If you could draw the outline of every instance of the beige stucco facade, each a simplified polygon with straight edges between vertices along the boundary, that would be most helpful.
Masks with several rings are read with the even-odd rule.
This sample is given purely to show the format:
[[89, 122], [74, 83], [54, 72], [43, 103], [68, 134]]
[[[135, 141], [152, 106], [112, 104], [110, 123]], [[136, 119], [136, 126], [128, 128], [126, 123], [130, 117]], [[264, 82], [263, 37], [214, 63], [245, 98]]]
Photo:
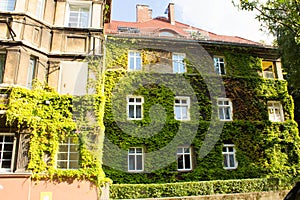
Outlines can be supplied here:
[[[3, 76], [2, 85], [16, 85], [28, 87], [28, 79], [37, 79], [41, 82], [46, 82], [56, 90], [63, 92], [60, 85], [62, 76], [72, 75], [72, 71], [65, 71], [68, 75], [63, 75], [61, 70], [63, 67], [64, 60], [70, 62], [74, 61], [74, 66], [80, 67], [87, 56], [98, 56], [102, 54], [103, 29], [103, 15], [106, 1], [102, 0], [15, 0], [14, 10], [4, 10], [0, 8], [0, 29], [2, 30], [0, 34], [0, 54], [4, 54], [5, 60], [2, 65], [3, 69]], [[34, 59], [34, 69], [30, 73], [30, 59]], [[87, 77], [81, 77], [80, 81], [87, 80]]]

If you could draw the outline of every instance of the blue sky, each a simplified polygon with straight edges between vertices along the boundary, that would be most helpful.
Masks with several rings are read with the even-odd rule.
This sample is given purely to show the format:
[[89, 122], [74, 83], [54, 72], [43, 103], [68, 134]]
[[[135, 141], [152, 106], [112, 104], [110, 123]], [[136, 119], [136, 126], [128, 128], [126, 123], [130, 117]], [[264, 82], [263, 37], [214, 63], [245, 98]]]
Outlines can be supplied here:
[[[149, 5], [149, 8], [152, 9], [153, 14], [153, 18], [159, 16], [166, 16], [164, 12], [170, 2], [175, 4], [175, 18], [176, 20], [217, 34], [238, 36], [255, 41], [265, 40], [269, 44], [274, 39], [258, 29], [260, 29], [259, 23], [255, 18], [255, 12], [239, 11], [238, 8], [234, 7], [231, 0], [112, 0], [112, 20], [131, 21], [136, 21], [136, 5], [138, 4]], [[238, 0], [233, 1], [238, 2]]]

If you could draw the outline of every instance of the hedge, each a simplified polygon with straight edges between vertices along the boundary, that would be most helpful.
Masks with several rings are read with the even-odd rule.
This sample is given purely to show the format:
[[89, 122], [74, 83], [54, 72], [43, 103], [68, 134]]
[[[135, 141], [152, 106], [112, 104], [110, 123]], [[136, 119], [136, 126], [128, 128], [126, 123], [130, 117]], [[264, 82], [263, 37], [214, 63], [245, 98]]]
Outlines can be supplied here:
[[110, 188], [110, 198], [115, 199], [126, 199], [149, 198], [172, 197], [194, 196], [205, 195], [221, 194], [240, 193], [257, 192], [290, 189], [292, 186], [292, 184], [285, 184], [280, 181], [280, 179], [270, 178], [268, 179], [247, 179], [225, 180], [206, 181], [196, 182], [180, 182], [176, 183], [154, 184], [112, 184]]

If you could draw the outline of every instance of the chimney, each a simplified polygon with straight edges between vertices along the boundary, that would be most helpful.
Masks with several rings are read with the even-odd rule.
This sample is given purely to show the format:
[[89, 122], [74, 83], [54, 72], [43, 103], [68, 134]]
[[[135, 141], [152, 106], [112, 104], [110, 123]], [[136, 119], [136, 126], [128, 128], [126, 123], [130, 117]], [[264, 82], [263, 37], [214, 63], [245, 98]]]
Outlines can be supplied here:
[[137, 5], [136, 7], [136, 11], [137, 15], [136, 18], [137, 22], [144, 22], [148, 21], [152, 19], [152, 10], [148, 8], [150, 7], [147, 5]]
[[169, 3], [168, 8], [168, 16], [169, 22], [172, 24], [170, 25], [175, 25], [175, 18], [174, 7], [174, 3]]

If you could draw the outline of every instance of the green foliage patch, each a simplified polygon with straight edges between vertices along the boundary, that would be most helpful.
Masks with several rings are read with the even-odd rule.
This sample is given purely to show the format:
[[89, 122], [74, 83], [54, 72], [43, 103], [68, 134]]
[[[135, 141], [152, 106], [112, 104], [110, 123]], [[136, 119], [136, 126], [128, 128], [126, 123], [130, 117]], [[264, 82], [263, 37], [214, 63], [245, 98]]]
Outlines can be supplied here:
[[191, 196], [208, 195], [220, 194], [241, 193], [255, 192], [280, 190], [285, 189], [289, 189], [291, 185], [285, 185], [280, 183], [279, 179], [243, 179], [241, 180], [219, 180], [213, 181], [191, 182], [174, 183], [158, 184], [113, 184], [110, 188], [110, 198], [115, 199], [127, 199], [150, 198], [177, 197]]

